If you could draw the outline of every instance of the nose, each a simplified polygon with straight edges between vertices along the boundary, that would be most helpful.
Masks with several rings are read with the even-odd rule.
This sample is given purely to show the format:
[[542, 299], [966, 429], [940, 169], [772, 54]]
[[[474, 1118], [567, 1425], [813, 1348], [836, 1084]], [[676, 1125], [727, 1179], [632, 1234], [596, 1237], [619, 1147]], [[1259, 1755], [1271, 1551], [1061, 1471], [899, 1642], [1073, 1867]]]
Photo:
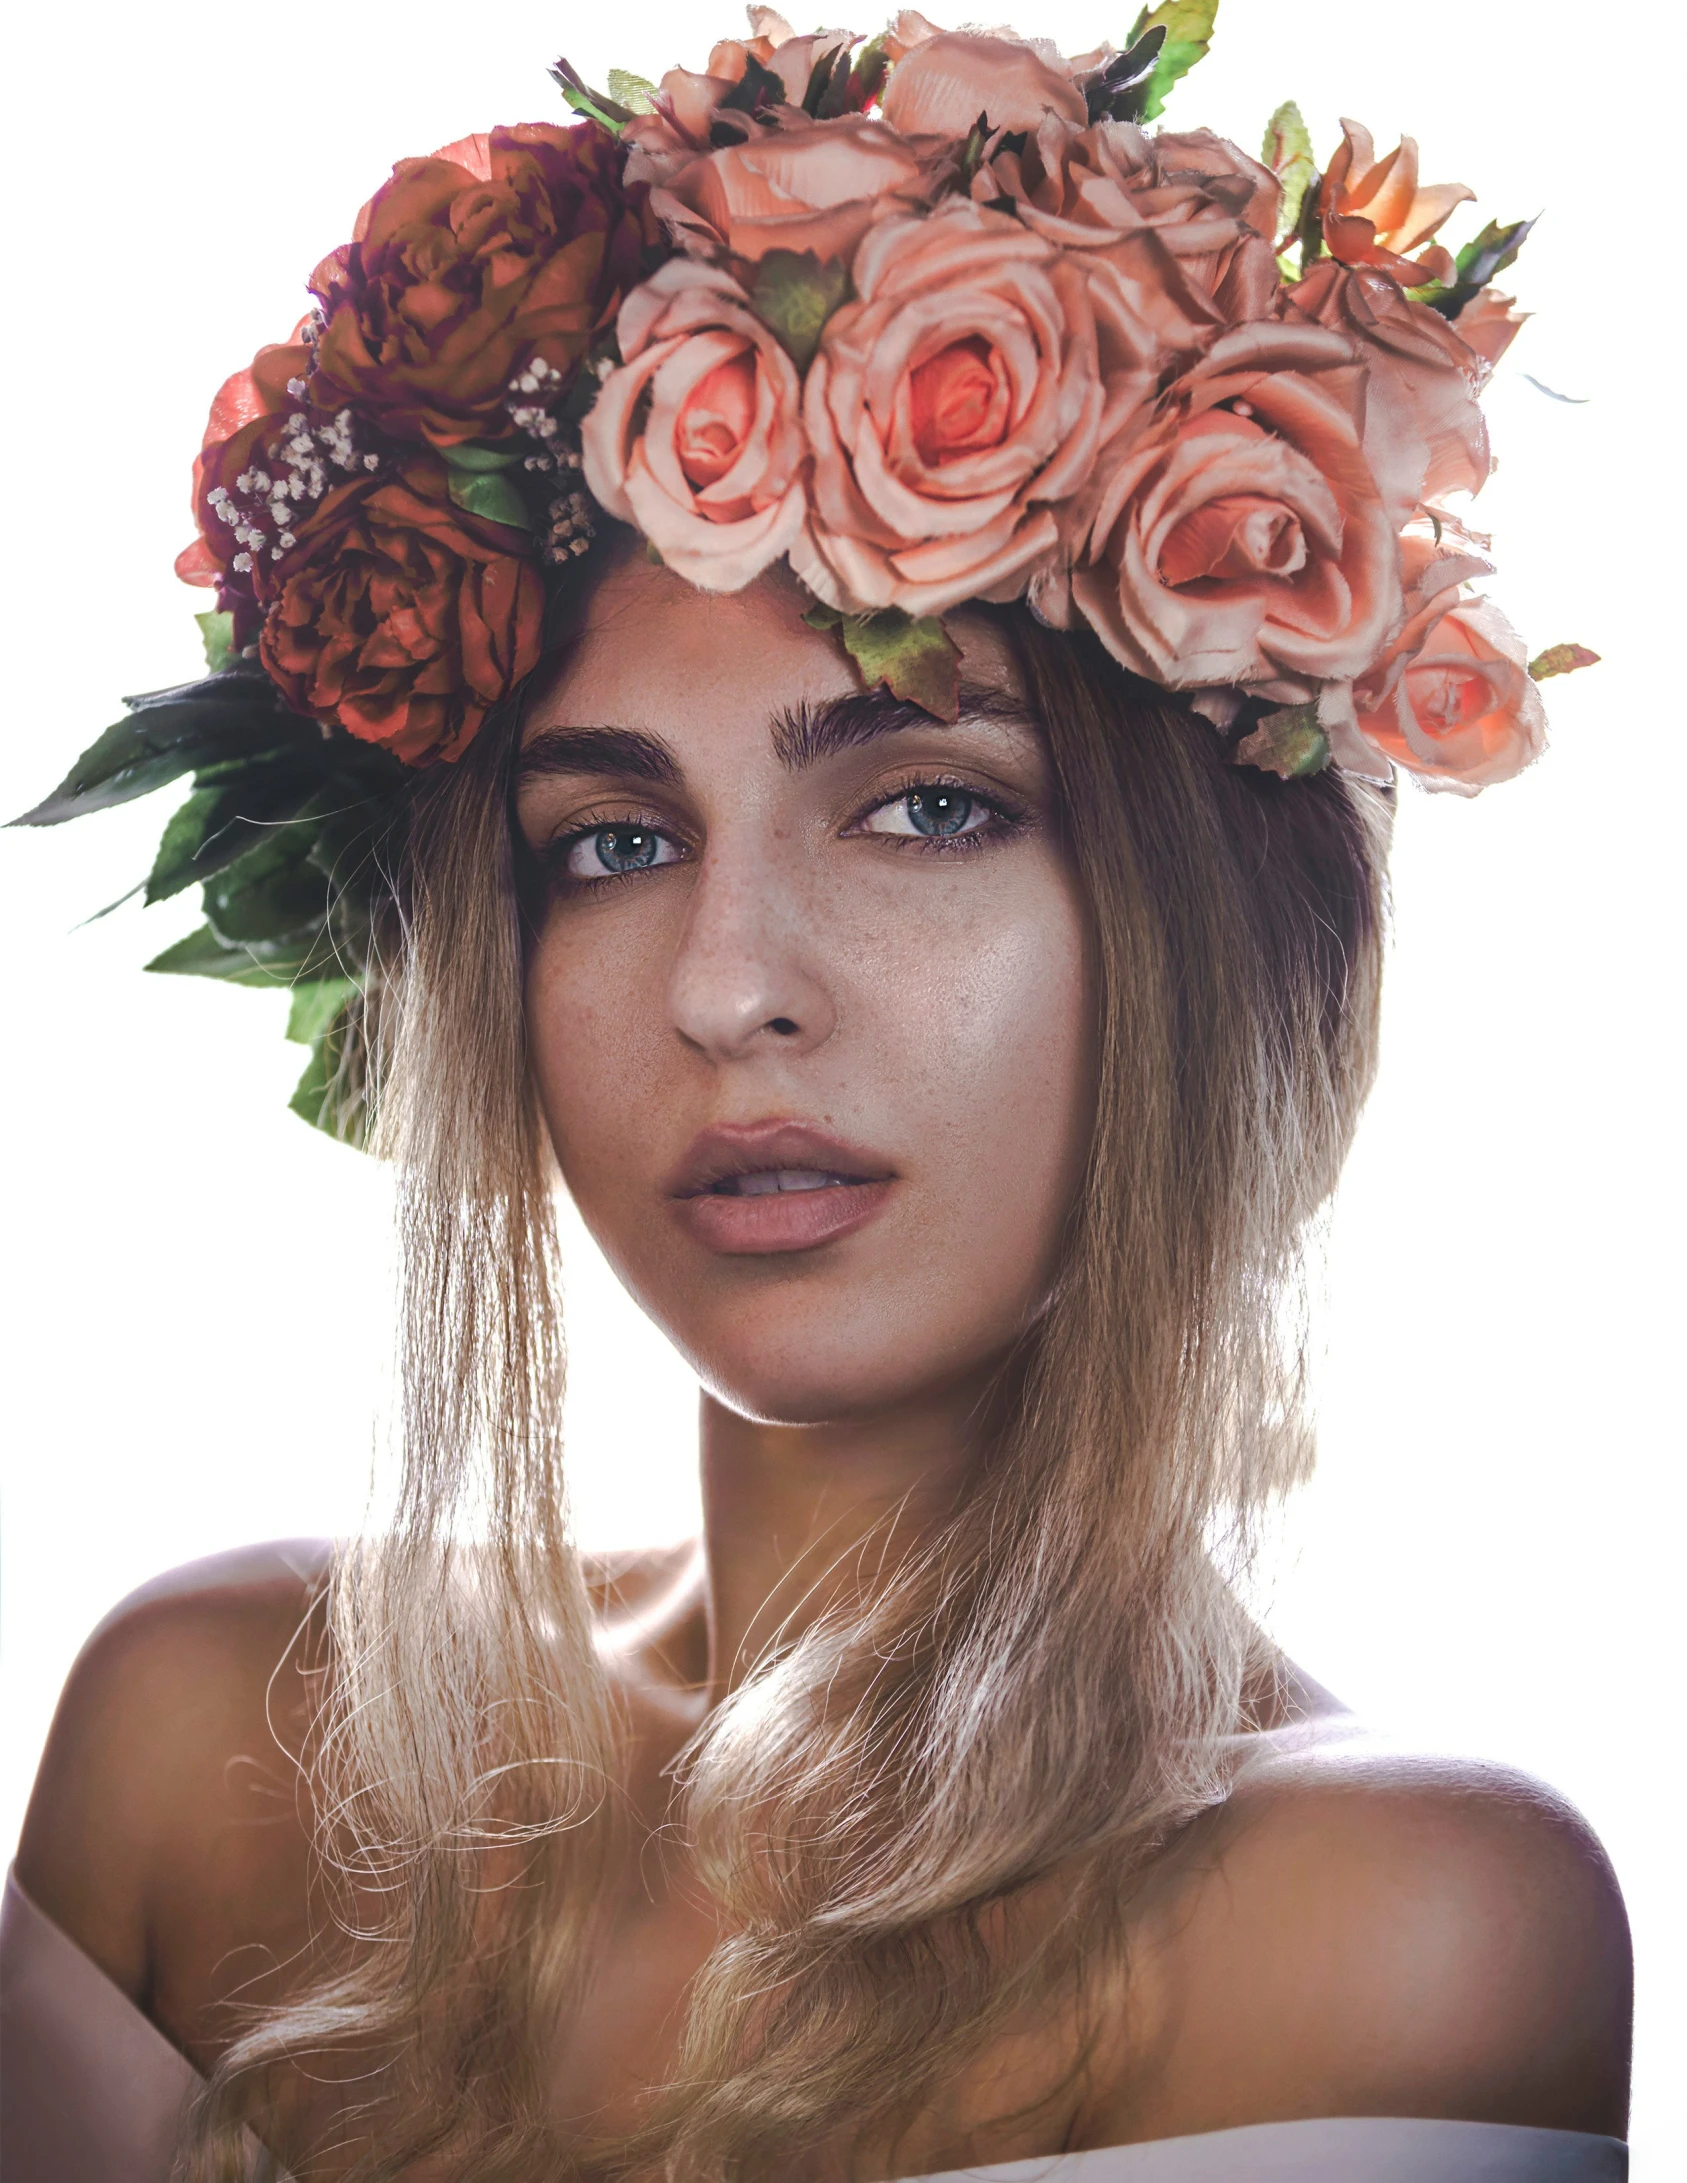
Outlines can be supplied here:
[[687, 918], [672, 965], [669, 996], [671, 1019], [681, 1039], [713, 1061], [728, 1062], [775, 1050], [795, 1056], [814, 1050], [830, 1037], [836, 1025], [835, 1001], [823, 965], [816, 910], [797, 870], [764, 839], [755, 843], [710, 845], [693, 884]]

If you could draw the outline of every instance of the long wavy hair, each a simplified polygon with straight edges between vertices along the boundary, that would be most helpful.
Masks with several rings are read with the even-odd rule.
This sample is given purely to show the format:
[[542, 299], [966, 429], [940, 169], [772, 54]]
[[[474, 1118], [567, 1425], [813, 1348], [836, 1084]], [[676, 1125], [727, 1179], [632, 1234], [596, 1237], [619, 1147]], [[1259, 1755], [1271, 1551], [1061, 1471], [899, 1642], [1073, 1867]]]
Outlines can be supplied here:
[[543, 2054], [591, 1979], [598, 1880], [619, 1825], [619, 1723], [565, 1513], [553, 1165], [528, 1078], [522, 1003], [525, 932], [509, 809], [515, 717], [419, 785], [378, 1007], [382, 1144], [397, 1164], [402, 1244], [402, 1474], [390, 1522], [340, 1554], [326, 1603], [321, 1710], [304, 1760], [333, 1917], [311, 1983], [230, 2047], [198, 2107], [183, 2170], [199, 2183], [243, 2173], [246, 2125], [289, 2166], [311, 2167], [296, 2098], [299, 2057], [343, 2079], [341, 2142], [360, 2142], [359, 2178], [666, 2176], [678, 2183], [755, 2183], [796, 2172], [893, 2175], [912, 2154], [963, 2158], [981, 2121], [978, 2059], [1022, 2024], [1071, 2020], [1069, 2079], [1083, 2067], [1086, 1994], [1124, 1963], [1131, 1887], [1179, 1829], [1222, 1794], [1230, 1740], [1249, 1725], [1270, 1662], [1232, 1582], [1269, 1503], [1309, 1469], [1300, 1286], [1305, 1238], [1338, 1173], [1373, 1073], [1390, 803], [1335, 771], [1287, 783], [1232, 764], [1212, 728], [1115, 666], [1090, 639], [1053, 634], [1016, 607], [997, 611], [1047, 748], [1065, 840], [1089, 906], [1099, 1015], [1093, 1139], [1052, 1297], [1004, 1385], [998, 1427], [963, 1505], [853, 1603], [767, 1653], [694, 1738], [679, 1776], [680, 1814], [723, 1934], [690, 1990], [679, 2062], [631, 2139], [564, 2147], [545, 2119]]

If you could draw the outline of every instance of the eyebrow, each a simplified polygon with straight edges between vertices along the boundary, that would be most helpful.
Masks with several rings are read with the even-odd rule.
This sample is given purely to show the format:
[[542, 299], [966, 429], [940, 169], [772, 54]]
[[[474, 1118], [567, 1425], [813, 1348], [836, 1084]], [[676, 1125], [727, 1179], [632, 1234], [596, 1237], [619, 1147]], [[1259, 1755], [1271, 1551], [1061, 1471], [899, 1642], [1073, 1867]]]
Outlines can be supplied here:
[[[947, 727], [923, 708], [881, 687], [781, 709], [769, 723], [774, 754], [787, 770], [798, 773], [842, 752], [897, 733]], [[517, 784], [552, 773], [614, 775], [671, 787], [680, 784], [683, 772], [671, 748], [659, 737], [635, 730], [605, 725], [542, 729], [522, 747], [517, 766]], [[998, 691], [979, 688], [961, 692], [960, 721], [1030, 725], [1025, 707]]]

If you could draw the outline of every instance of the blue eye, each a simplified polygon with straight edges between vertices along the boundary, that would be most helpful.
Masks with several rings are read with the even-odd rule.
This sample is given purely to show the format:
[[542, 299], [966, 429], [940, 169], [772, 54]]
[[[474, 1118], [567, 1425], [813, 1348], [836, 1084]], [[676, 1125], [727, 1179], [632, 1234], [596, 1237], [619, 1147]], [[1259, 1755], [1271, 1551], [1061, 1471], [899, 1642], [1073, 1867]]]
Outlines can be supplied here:
[[863, 823], [863, 831], [890, 837], [944, 839], [981, 831], [991, 820], [992, 808], [966, 789], [942, 783], [920, 784], [875, 809]]
[[631, 874], [679, 861], [679, 850], [669, 838], [646, 824], [623, 823], [598, 827], [579, 835], [568, 846], [565, 868], [567, 878], [584, 881]]

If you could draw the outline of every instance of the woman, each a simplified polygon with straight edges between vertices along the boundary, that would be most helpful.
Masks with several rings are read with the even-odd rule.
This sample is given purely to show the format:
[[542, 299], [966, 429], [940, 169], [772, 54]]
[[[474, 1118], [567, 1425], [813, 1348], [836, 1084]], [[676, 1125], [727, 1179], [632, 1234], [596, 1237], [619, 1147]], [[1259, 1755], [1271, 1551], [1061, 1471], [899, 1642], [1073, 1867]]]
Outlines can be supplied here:
[[[777, 19], [623, 104], [568, 82], [580, 129], [503, 131], [401, 167], [317, 277], [309, 339], [263, 353], [213, 410], [185, 573], [217, 585], [212, 678], [147, 706], [87, 756], [42, 819], [197, 770], [157, 884], [205, 880], [208, 927], [159, 966], [289, 981], [318, 1046], [299, 1101], [399, 1162], [406, 1248], [404, 1476], [390, 1526], [341, 1556], [258, 1554], [165, 1580], [122, 1608], [83, 1654], [45, 1759], [6, 1915], [15, 2172], [165, 2175], [186, 2103], [190, 2173], [229, 2173], [256, 2138], [295, 2175], [907, 2176], [1067, 2154], [1074, 2177], [1620, 2175], [1626, 2090], [1627, 1934], [1604, 1860], [1574, 1813], [1519, 1778], [1386, 1752], [1258, 1636], [1231, 1588], [1259, 1513], [1308, 1461], [1291, 1302], [1298, 1241], [1338, 1173], [1372, 1071], [1391, 764], [1466, 791], [1507, 779], [1540, 748], [1541, 707], [1510, 630], [1463, 586], [1486, 566], [1444, 504], [1486, 474], [1476, 388], [1513, 317], [1486, 284], [1518, 238], [1491, 233], [1457, 263], [1432, 238], [1455, 203], [1352, 129], [1320, 178], [1285, 112], [1270, 169], [1204, 133], [1142, 135], [1193, 50], [1160, 15], [1129, 52], [1078, 61], [901, 17], [886, 40], [795, 39]], [[703, 1381], [704, 1540], [693, 1552], [582, 1571], [566, 1543], [556, 1437], [560, 1352], [549, 1257], [551, 1159], [614, 1268]]]

